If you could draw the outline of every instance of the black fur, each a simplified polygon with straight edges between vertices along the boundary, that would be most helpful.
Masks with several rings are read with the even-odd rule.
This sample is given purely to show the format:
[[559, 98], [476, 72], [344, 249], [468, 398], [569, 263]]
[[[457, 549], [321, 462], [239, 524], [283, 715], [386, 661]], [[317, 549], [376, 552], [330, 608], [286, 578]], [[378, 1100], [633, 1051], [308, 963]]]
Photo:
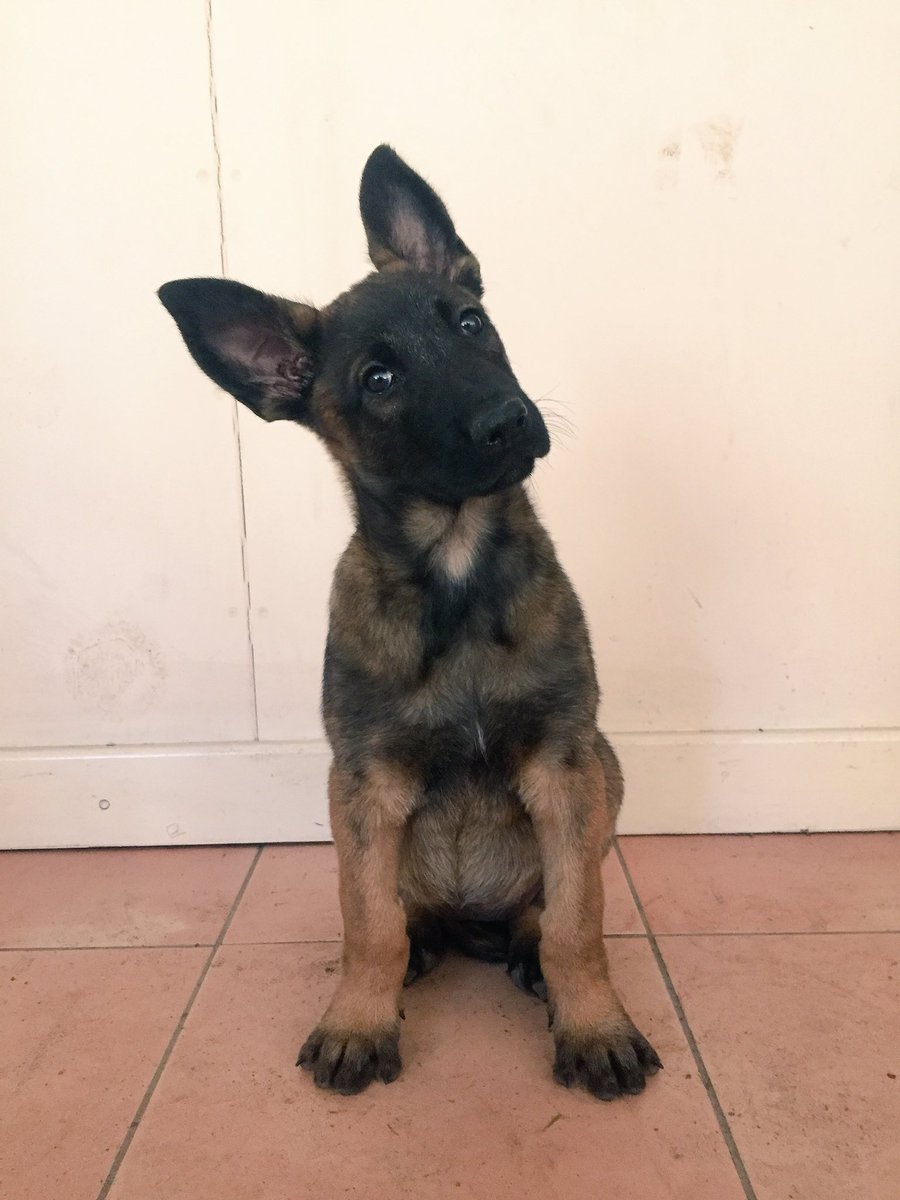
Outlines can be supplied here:
[[[188, 348], [198, 365], [220, 386], [266, 420], [286, 419], [302, 422], [307, 421], [306, 400], [314, 378], [319, 335], [312, 311], [281, 300], [234, 281], [211, 278], [174, 281], [160, 287], [158, 297], [176, 322]], [[307, 316], [305, 327], [297, 327], [297, 314]]]
[[[458, 235], [445, 206], [433, 189], [388, 146], [382, 145], [375, 150], [366, 163], [360, 185], [360, 207], [367, 233], [371, 257], [380, 266], [379, 257], [388, 254], [398, 261], [406, 262], [419, 270], [456, 277], [461, 284], [479, 298], [483, 290], [478, 264]], [[405, 224], [398, 220], [398, 199], [407, 217]], [[409, 232], [405, 240], [402, 234], [404, 228]], [[462, 263], [461, 273], [456, 267]]]

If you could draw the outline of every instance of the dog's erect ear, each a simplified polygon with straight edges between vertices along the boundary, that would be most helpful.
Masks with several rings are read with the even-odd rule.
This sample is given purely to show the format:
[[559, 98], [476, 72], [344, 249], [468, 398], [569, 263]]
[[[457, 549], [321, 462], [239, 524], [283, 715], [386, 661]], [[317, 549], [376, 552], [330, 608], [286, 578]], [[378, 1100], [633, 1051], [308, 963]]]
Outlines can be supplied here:
[[307, 419], [307, 399], [315, 374], [315, 360], [319, 326], [316, 308], [273, 297], [236, 282], [216, 278], [184, 279], [164, 284], [158, 291], [159, 299], [175, 321], [193, 358], [205, 373], [219, 385], [265, 420], [287, 419], [302, 422]]
[[370, 156], [363, 171], [360, 190], [360, 208], [372, 262], [380, 270], [404, 266], [445, 275], [481, 297], [483, 290], [478, 261], [458, 236], [445, 206], [434, 190], [387, 145], [380, 145]]

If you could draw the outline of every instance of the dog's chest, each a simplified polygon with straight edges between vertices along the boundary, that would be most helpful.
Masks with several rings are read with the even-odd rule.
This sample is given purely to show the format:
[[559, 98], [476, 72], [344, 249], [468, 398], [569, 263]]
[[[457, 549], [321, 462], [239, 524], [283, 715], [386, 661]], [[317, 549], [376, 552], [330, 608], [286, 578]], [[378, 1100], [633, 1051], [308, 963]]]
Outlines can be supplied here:
[[410, 719], [409, 735], [417, 770], [423, 780], [425, 795], [432, 797], [456, 786], [464, 779], [489, 781], [497, 787], [513, 783], [525, 746], [523, 735], [523, 716], [529, 707], [524, 697], [518, 702], [500, 699], [496, 695], [496, 674], [500, 667], [489, 650], [483, 647], [455, 657], [448, 656], [434, 671], [427, 685], [411, 698], [407, 707], [407, 715]]

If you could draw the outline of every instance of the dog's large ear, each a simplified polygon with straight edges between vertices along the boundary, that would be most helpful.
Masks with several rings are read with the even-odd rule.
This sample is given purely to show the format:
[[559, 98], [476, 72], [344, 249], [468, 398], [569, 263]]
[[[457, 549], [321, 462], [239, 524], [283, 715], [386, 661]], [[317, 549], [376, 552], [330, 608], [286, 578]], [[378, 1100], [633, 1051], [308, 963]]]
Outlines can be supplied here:
[[446, 208], [434, 190], [387, 145], [380, 145], [370, 156], [363, 171], [360, 190], [360, 208], [372, 262], [380, 270], [406, 266], [443, 275], [481, 296], [483, 292], [479, 263], [457, 234]]
[[286, 419], [303, 422], [307, 419], [307, 399], [315, 374], [315, 360], [319, 325], [315, 308], [274, 297], [233, 281], [212, 278], [178, 280], [164, 284], [158, 291], [159, 299], [175, 321], [194, 360], [211, 379], [265, 420]]

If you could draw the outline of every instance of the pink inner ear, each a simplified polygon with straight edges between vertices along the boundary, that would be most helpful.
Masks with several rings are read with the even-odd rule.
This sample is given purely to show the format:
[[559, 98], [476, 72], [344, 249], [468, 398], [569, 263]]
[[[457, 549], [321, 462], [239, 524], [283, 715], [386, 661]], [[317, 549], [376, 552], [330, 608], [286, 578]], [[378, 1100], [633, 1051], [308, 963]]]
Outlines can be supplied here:
[[259, 384], [271, 397], [280, 396], [289, 400], [300, 395], [312, 380], [312, 361], [309, 355], [286, 335], [253, 322], [225, 326], [216, 339], [218, 353], [238, 367], [249, 383]]
[[291, 341], [288, 336], [253, 322], [232, 325], [223, 330], [218, 343], [219, 352], [241, 370], [247, 380], [261, 386], [272, 396], [296, 397], [312, 380], [311, 359], [304, 349]]
[[398, 197], [391, 215], [391, 240], [393, 249], [405, 261], [422, 270], [440, 270], [444, 264], [445, 247], [430, 240], [420, 215], [402, 199]]
[[250, 376], [260, 381], [279, 377], [281, 365], [292, 355], [293, 349], [285, 336], [254, 323], [227, 326], [222, 332], [218, 347], [221, 354], [243, 369]]

